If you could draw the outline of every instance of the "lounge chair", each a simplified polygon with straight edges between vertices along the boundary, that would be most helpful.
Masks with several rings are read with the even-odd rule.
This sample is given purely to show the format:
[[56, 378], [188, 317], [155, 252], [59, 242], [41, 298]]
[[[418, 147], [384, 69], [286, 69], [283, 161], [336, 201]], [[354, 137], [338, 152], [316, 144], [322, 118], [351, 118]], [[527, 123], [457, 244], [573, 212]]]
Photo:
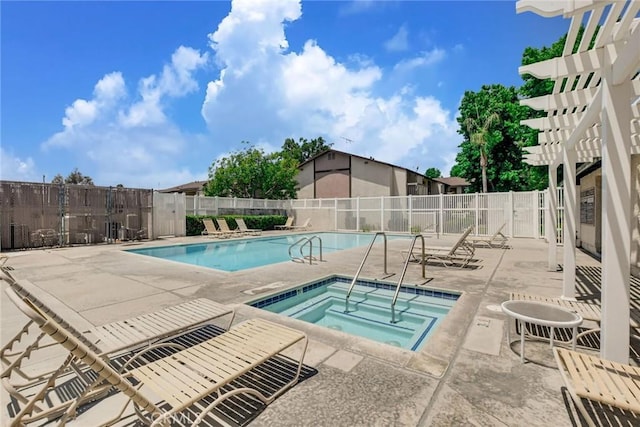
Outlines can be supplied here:
[[291, 228], [293, 224], [294, 218], [293, 216], [289, 216], [286, 221], [284, 225], [275, 225], [274, 227], [275, 229], [286, 230]]
[[[214, 321], [225, 316], [230, 316], [226, 329], [231, 325], [235, 314], [233, 309], [204, 298], [198, 299], [125, 320], [94, 327], [84, 332], [78, 331], [32, 293], [33, 285], [26, 281], [14, 282], [5, 290], [12, 301], [24, 299], [61, 325], [79, 341], [96, 353], [104, 360], [110, 361], [129, 351], [145, 351], [149, 349], [164, 346], [161, 342]], [[46, 381], [52, 388], [60, 375], [66, 372], [59, 368], [55, 371], [41, 372], [26, 372], [22, 364], [36, 352], [52, 346], [43, 341], [43, 334], [38, 335], [32, 342], [27, 342], [26, 338], [33, 326], [33, 321], [29, 320], [16, 336], [5, 345], [0, 352], [3, 369], [1, 376], [3, 385], [12, 397], [25, 405], [28, 400], [25, 390], [40, 382]], [[32, 414], [33, 419], [48, 418], [56, 415], [65, 410], [72, 403], [68, 401], [58, 402], [47, 408], [38, 408], [37, 414]], [[168, 343], [167, 347], [174, 346]]]
[[216, 218], [216, 220], [221, 231], [229, 236], [244, 234], [240, 229], [231, 229], [225, 219], [221, 218]]
[[602, 423], [594, 421], [593, 416], [585, 407], [583, 399], [634, 413], [636, 417], [640, 417], [640, 368], [635, 366], [610, 361], [586, 354], [562, 348], [554, 348], [554, 355], [564, 382], [569, 393], [575, 405], [589, 426], [594, 427]]
[[508, 240], [508, 238], [502, 232], [507, 223], [505, 221], [496, 231], [493, 235], [489, 236], [471, 236], [467, 237], [467, 241], [470, 245], [477, 246], [486, 246], [490, 248], [504, 248]]
[[[70, 366], [79, 362], [91, 367], [97, 376], [96, 380], [82, 391], [80, 395], [61, 417], [57, 425], [63, 425], [76, 414], [78, 407], [97, 386], [112, 386], [127, 397], [126, 404], [106, 425], [122, 420], [129, 403], [133, 402], [136, 415], [145, 423], [153, 425], [168, 425], [177, 420], [181, 423], [186, 419], [194, 426], [208, 416], [212, 410], [228, 398], [242, 393], [255, 397], [266, 405], [298, 382], [307, 345], [307, 338], [304, 333], [261, 319], [248, 320], [215, 337], [165, 357], [151, 361], [139, 367], [126, 366], [125, 372], [121, 373], [112, 368], [101, 356], [27, 299], [14, 298], [16, 304], [40, 329], [63, 347], [69, 353], [64, 365]], [[276, 355], [298, 344], [303, 345], [296, 372], [278, 372], [283, 378], [258, 374], [252, 376], [250, 371]], [[278, 386], [267, 396], [255, 385], [261, 381], [267, 381]], [[31, 412], [28, 405], [12, 422], [16, 425], [21, 425], [22, 419]], [[233, 382], [243, 376], [242, 386]], [[29, 404], [36, 405], [39, 392]], [[163, 402], [154, 404], [159, 399]]]
[[454, 266], [462, 268], [466, 266], [473, 260], [474, 252], [474, 247], [466, 243], [466, 239], [473, 230], [473, 226], [469, 226], [460, 236], [453, 246], [449, 247], [425, 247], [424, 258], [422, 252], [422, 247], [415, 247], [412, 252], [406, 251], [402, 251], [403, 256], [409, 256], [413, 260], [419, 262], [436, 262], [441, 263], [446, 267]]
[[236, 222], [238, 226], [239, 230], [246, 234], [255, 235], [260, 235], [262, 231], [261, 229], [249, 229], [245, 223], [243, 218], [236, 218]]
[[302, 225], [292, 225], [288, 228], [291, 229], [309, 229], [311, 226], [311, 219], [309, 218], [308, 217]]
[[203, 218], [202, 222], [205, 228], [201, 234], [203, 235], [207, 235], [212, 237], [216, 237], [225, 238], [229, 236], [229, 234], [223, 231], [218, 230], [215, 224], [211, 218]]

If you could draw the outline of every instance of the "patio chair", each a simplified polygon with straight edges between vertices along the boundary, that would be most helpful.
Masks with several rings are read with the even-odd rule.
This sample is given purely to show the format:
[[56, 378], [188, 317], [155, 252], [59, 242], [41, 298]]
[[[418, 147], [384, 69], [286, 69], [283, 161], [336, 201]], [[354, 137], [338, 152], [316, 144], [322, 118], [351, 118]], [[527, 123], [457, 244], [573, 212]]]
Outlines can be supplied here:
[[598, 357], [558, 347], [554, 349], [554, 356], [566, 387], [576, 407], [584, 418], [588, 425], [594, 427], [602, 424], [593, 420], [593, 416], [585, 407], [583, 399], [605, 405], [635, 414], [635, 423], [640, 415], [640, 367], [632, 366], [602, 359]]
[[206, 235], [213, 237], [226, 238], [230, 235], [225, 232], [218, 229], [215, 224], [211, 218], [203, 218], [202, 221], [205, 228], [201, 234]]
[[[154, 312], [99, 326], [94, 327], [84, 332], [80, 332], [44, 303], [29, 289], [35, 286], [25, 281], [18, 282], [14, 281], [6, 291], [12, 301], [19, 299], [26, 300], [63, 326], [86, 346], [90, 348], [106, 361], [115, 359], [127, 352], [147, 351], [165, 346], [171, 348], [176, 346], [162, 343], [171, 338], [226, 316], [230, 317], [226, 330], [232, 324], [235, 313], [233, 309], [204, 298], [193, 300]], [[3, 371], [0, 377], [7, 392], [20, 403], [26, 404], [28, 400], [24, 391], [45, 380], [52, 388], [59, 377], [67, 371], [59, 369], [45, 372], [27, 371], [23, 365], [35, 352], [49, 348], [53, 344], [45, 342], [42, 332], [32, 342], [26, 339], [32, 329], [33, 321], [29, 320], [23, 327], [0, 351], [0, 357], [3, 367]], [[37, 419], [55, 416], [66, 409], [71, 401], [63, 401], [46, 408], [38, 408]], [[83, 375], [81, 369], [75, 369], [78, 375]]]
[[470, 245], [475, 246], [486, 246], [490, 248], [504, 248], [508, 240], [508, 238], [501, 232], [506, 226], [508, 222], [504, 222], [495, 232], [492, 236], [471, 236], [467, 237], [467, 241]]
[[466, 239], [473, 230], [473, 226], [469, 226], [460, 236], [456, 242], [450, 247], [425, 247], [424, 259], [422, 259], [422, 247], [414, 248], [409, 254], [409, 251], [402, 251], [403, 256], [410, 256], [414, 261], [421, 262], [436, 262], [441, 263], [446, 267], [465, 267], [472, 261], [475, 251], [474, 247], [466, 243]]
[[274, 227], [275, 229], [286, 230], [291, 228], [293, 224], [295, 217], [291, 216], [289, 216], [286, 221], [284, 225], [275, 225]]
[[309, 218], [308, 217], [302, 225], [292, 225], [288, 228], [291, 229], [306, 229], [304, 230], [311, 228], [311, 219]]
[[225, 219], [221, 218], [216, 218], [216, 220], [221, 231], [225, 233], [229, 236], [235, 235], [239, 235], [244, 234], [239, 228], [231, 230]]
[[255, 235], [260, 235], [262, 231], [261, 229], [249, 229], [245, 223], [243, 218], [236, 218], [236, 222], [238, 226], [239, 230], [246, 234]]
[[[212, 416], [211, 411], [227, 399], [239, 394], [245, 394], [256, 398], [267, 405], [299, 381], [308, 340], [304, 333], [261, 319], [252, 319], [244, 322], [219, 335], [175, 353], [137, 367], [132, 363], [124, 366], [124, 373], [116, 371], [93, 349], [27, 299], [15, 298], [14, 302], [43, 332], [62, 346], [68, 353], [64, 366], [70, 366], [79, 363], [89, 366], [98, 377], [83, 390], [58, 421], [58, 425], [64, 425], [68, 420], [76, 415], [78, 407], [92, 391], [101, 386], [113, 387], [123, 393], [128, 399], [119, 412], [109, 411], [116, 416], [102, 425], [110, 425], [122, 419], [129, 404], [133, 403], [135, 413], [145, 424], [158, 425], [170, 425], [174, 421], [183, 422], [186, 418], [192, 425], [196, 425], [208, 416]], [[251, 375], [252, 370], [273, 357], [298, 344], [303, 347], [295, 372], [279, 372], [277, 377], [263, 378], [264, 374]], [[23, 418], [28, 417], [44, 394], [40, 390], [12, 421], [14, 425], [21, 425]], [[260, 390], [259, 384], [266, 381], [275, 387], [267, 395]], [[240, 377], [245, 378], [240, 385], [233, 382]], [[159, 397], [162, 403], [155, 404]]]

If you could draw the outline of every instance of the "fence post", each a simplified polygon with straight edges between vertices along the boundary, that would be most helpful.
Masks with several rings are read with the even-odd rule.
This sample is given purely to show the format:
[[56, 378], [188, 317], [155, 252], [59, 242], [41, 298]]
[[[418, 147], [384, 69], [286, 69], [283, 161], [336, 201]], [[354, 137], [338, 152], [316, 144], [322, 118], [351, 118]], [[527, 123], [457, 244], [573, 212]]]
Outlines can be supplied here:
[[335, 226], [334, 229], [337, 230], [338, 230], [338, 200], [336, 197], [334, 200], [334, 222]]
[[531, 237], [538, 238], [539, 238], [540, 232], [540, 220], [539, 197], [539, 192], [538, 190], [534, 190], [534, 200], [533, 204], [534, 212], [534, 220], [535, 228], [533, 231], [533, 236]]
[[413, 211], [412, 207], [413, 201], [412, 194], [408, 195], [408, 220], [407, 225], [408, 223], [408, 230], [406, 231], [411, 232], [412, 230], [412, 215]]
[[510, 228], [510, 236], [514, 238], [514, 233], [515, 225], [514, 227], [515, 213], [514, 204], [513, 191], [509, 191], [509, 200], [508, 204], [509, 208]]
[[440, 234], [444, 234], [443, 212], [443, 210], [444, 194], [440, 192], [439, 197], [439, 222]]
[[381, 220], [380, 231], [384, 231], [384, 196], [381, 196], [380, 199], [381, 199], [380, 206], [381, 213], [380, 214]]
[[[479, 212], [480, 214], [479, 205], [479, 193], [475, 192], [475, 230], [474, 234], [477, 235], [479, 234]], [[488, 224], [486, 224], [486, 230], [485, 230], [488, 234]]]
[[356, 231], [359, 231], [360, 229], [360, 199], [359, 195], [356, 199]]

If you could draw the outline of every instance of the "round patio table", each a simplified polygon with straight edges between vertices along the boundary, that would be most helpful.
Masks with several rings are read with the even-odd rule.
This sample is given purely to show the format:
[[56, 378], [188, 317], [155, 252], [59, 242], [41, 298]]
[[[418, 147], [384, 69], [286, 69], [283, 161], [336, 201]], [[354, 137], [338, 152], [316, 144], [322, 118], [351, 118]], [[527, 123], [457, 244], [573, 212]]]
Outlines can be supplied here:
[[[520, 356], [521, 362], [524, 362], [524, 352], [525, 330], [523, 323], [529, 323], [550, 328], [550, 346], [553, 347], [554, 339], [554, 328], [572, 328], [573, 332], [572, 339], [572, 349], [575, 350], [577, 334], [577, 327], [582, 323], [583, 319], [580, 315], [562, 307], [535, 301], [510, 300], [502, 303], [501, 306], [504, 313], [513, 318], [520, 323]], [[510, 328], [507, 326], [507, 339], [510, 344]]]

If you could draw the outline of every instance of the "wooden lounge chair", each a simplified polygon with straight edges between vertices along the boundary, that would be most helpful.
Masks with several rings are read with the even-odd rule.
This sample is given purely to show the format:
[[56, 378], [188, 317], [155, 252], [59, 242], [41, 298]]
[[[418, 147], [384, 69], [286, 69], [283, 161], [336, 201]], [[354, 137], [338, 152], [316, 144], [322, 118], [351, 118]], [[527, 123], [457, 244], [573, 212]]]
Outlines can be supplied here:
[[586, 408], [583, 401], [585, 399], [635, 414], [635, 423], [640, 417], [640, 368], [635, 366], [610, 361], [586, 354], [562, 348], [554, 348], [554, 355], [564, 382], [569, 393], [576, 407], [584, 418], [588, 425], [594, 427], [601, 424], [595, 421], [590, 413]]
[[293, 224], [294, 218], [293, 216], [289, 216], [286, 221], [284, 225], [275, 225], [274, 227], [275, 229], [286, 230], [291, 228]]
[[486, 246], [490, 248], [504, 248], [509, 238], [503, 234], [502, 231], [507, 224], [505, 221], [496, 231], [493, 235], [489, 236], [471, 236], [467, 237], [467, 241], [470, 245], [475, 246]]
[[[225, 326], [227, 330], [232, 323], [235, 313], [233, 309], [204, 298], [198, 299], [125, 320], [94, 327], [84, 332], [80, 332], [47, 306], [31, 290], [35, 286], [26, 281], [14, 282], [5, 291], [12, 301], [24, 299], [61, 325], [79, 341], [96, 353], [105, 361], [109, 361], [126, 352], [135, 351], [137, 352], [164, 346], [163, 341], [209, 323], [228, 315], [230, 320]], [[45, 372], [27, 371], [23, 365], [36, 351], [42, 351], [52, 346], [45, 341], [43, 334], [38, 334], [33, 341], [26, 340], [34, 325], [31, 319], [0, 351], [0, 359], [2, 363], [3, 371], [0, 377], [7, 392], [20, 403], [25, 404], [29, 401], [24, 391], [45, 380], [53, 388], [60, 376], [67, 371], [59, 369]], [[33, 419], [50, 418], [65, 410], [72, 403], [68, 400], [55, 403], [46, 408], [37, 407], [37, 414], [32, 414]], [[82, 368], [77, 368], [76, 373], [81, 374]]]
[[239, 229], [231, 229], [225, 219], [221, 218], [216, 218], [216, 220], [221, 231], [229, 236], [245, 234]]
[[262, 231], [261, 229], [249, 229], [245, 223], [243, 218], [236, 218], [236, 222], [238, 226], [239, 230], [246, 234], [255, 235], [260, 235]]
[[403, 256], [410, 256], [414, 261], [421, 262], [435, 262], [442, 263], [445, 267], [449, 267], [453, 266], [462, 268], [466, 266], [473, 260], [474, 252], [474, 247], [466, 243], [466, 239], [473, 230], [473, 226], [469, 226], [460, 236], [453, 246], [449, 247], [425, 247], [424, 260], [421, 247], [414, 248], [412, 252], [402, 251]]
[[215, 224], [211, 218], [203, 218], [202, 222], [205, 227], [201, 234], [203, 235], [207, 235], [211, 237], [228, 238], [229, 234], [223, 231], [218, 230]]
[[[153, 425], [169, 425], [175, 421], [182, 423], [182, 413], [193, 426], [206, 418], [214, 408], [229, 398], [242, 393], [250, 395], [267, 404], [298, 382], [307, 345], [307, 338], [304, 333], [261, 319], [252, 319], [235, 326], [227, 332], [166, 357], [151, 361], [139, 367], [135, 367], [121, 374], [104, 361], [94, 350], [28, 300], [22, 299], [15, 302], [24, 313], [36, 323], [43, 332], [62, 346], [69, 353], [64, 365], [70, 365], [80, 362], [92, 368], [98, 377], [81, 394], [60, 418], [58, 425], [63, 425], [74, 416], [84, 397], [101, 385], [111, 386], [123, 393], [128, 399], [123, 408], [103, 425], [110, 425], [122, 419], [129, 403], [133, 403], [136, 415], [145, 423]], [[247, 375], [239, 387], [234, 381], [271, 358], [297, 344], [303, 346], [296, 372], [278, 372], [286, 378], [263, 378]], [[280, 386], [267, 396], [255, 387], [256, 381], [271, 380]], [[12, 422], [20, 426], [23, 417], [28, 416], [33, 406], [38, 403], [41, 393], [37, 393], [34, 398]], [[155, 404], [159, 397], [162, 403]]]

